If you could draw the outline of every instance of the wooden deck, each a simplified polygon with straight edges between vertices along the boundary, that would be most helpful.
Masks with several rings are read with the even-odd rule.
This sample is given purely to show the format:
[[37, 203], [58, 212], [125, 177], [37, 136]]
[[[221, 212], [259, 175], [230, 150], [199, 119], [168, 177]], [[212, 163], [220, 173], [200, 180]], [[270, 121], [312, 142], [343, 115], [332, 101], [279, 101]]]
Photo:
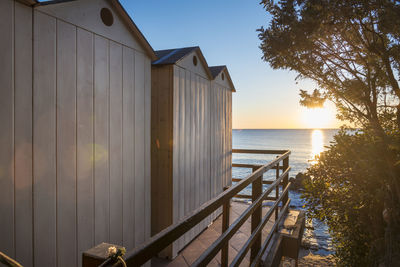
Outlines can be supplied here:
[[[221, 235], [222, 225], [222, 216], [219, 216], [216, 220], [195, 239], [185, 247], [173, 261], [157, 258], [152, 260], [152, 266], [156, 267], [163, 266], [190, 266], [213, 242]], [[251, 218], [249, 218], [232, 238], [229, 244], [229, 264], [234, 258], [238, 252], [251, 235]], [[231, 206], [230, 223], [234, 222], [244, 211], [249, 205], [244, 203], [232, 201]], [[262, 239], [264, 240], [272, 227], [274, 223], [274, 217], [273, 215], [262, 231]], [[219, 252], [215, 258], [207, 266], [221, 266], [221, 256]], [[241, 266], [249, 266], [250, 250], [242, 262]], [[269, 209], [268, 207], [263, 207], [263, 217]]]

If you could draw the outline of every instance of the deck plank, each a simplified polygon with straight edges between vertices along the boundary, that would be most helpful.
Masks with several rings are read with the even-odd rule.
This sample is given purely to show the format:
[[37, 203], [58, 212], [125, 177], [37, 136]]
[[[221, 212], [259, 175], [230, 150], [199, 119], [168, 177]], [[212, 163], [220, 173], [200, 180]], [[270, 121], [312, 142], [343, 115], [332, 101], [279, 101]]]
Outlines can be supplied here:
[[[190, 243], [181, 251], [179, 252], [177, 257], [171, 261], [169, 260], [156, 258], [152, 260], [152, 267], [167, 266], [173, 267], [178, 266], [189, 266], [221, 235], [222, 216], [220, 215], [214, 222]], [[229, 245], [229, 263], [231, 262], [245, 243], [251, 234], [251, 220], [249, 218], [231, 239]], [[230, 223], [237, 219], [247, 208], [249, 204], [237, 202], [232, 202], [231, 209]], [[220, 266], [221, 264], [220, 260], [221, 256], [220, 251], [211, 262], [206, 266]], [[263, 230], [263, 240], [273, 226], [273, 219], [272, 217]], [[250, 253], [247, 253], [240, 266], [249, 266]], [[269, 207], [263, 207], [263, 214], [264, 216], [269, 209]]]

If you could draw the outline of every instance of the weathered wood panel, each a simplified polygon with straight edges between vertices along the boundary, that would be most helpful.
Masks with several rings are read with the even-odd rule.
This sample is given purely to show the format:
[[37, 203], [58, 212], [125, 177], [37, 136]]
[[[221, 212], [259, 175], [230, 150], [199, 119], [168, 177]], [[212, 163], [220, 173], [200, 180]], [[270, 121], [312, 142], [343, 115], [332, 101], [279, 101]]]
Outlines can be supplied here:
[[2, 129], [0, 132], [0, 213], [0, 235], [2, 240], [0, 243], [0, 251], [15, 257], [14, 220], [14, 117], [14, 39], [14, 2], [7, 0], [0, 3], [0, 31], [2, 34], [0, 42], [0, 60], [2, 67], [0, 74], [0, 120]]
[[228, 149], [227, 147], [228, 153], [228, 181], [227, 186], [231, 186], [232, 184], [232, 121], [233, 117], [232, 110], [232, 91], [229, 91], [228, 96], [229, 101], [228, 104], [228, 109], [227, 113], [229, 114], [228, 133], [227, 132], [228, 140]]
[[[193, 178], [195, 181], [195, 186], [196, 190], [195, 195], [195, 205], [199, 208], [201, 201], [201, 191], [200, 186], [201, 182], [200, 173], [200, 144], [199, 138], [200, 124], [200, 86], [199, 81], [200, 77], [196, 74], [194, 75], [195, 83], [195, 95], [194, 102], [195, 110], [192, 118], [195, 122], [195, 128], [194, 126], [195, 136], [195, 162], [193, 168], [195, 169], [195, 173]], [[200, 227], [199, 223], [194, 229], [194, 234], [199, 231]]]
[[122, 46], [114, 42], [110, 41], [109, 53], [110, 63], [110, 134], [110, 147], [109, 151], [110, 155], [110, 231], [110, 242], [113, 244], [122, 244], [122, 239], [123, 227], [122, 222], [123, 212], [122, 208], [123, 204], [123, 199], [122, 162], [122, 108], [123, 104], [122, 79]]
[[81, 265], [81, 256], [83, 252], [95, 245], [95, 236], [94, 231], [95, 227], [94, 202], [94, 157], [94, 86], [94, 68], [93, 64], [94, 56], [94, 34], [82, 29], [77, 28], [77, 126], [77, 181], [77, 236], [78, 264]]
[[[185, 70], [180, 68], [178, 70], [177, 74], [179, 78], [179, 92], [178, 92], [180, 100], [179, 109], [179, 132], [177, 133], [178, 137], [178, 143], [177, 143], [179, 150], [178, 154], [179, 158], [179, 173], [178, 177], [179, 185], [179, 198], [176, 203], [179, 210], [179, 218], [183, 218], [185, 214], [185, 203], [187, 199], [185, 197], [185, 146], [185, 87]], [[178, 241], [179, 241], [179, 247], [183, 246], [187, 235], [181, 237]]]
[[134, 163], [135, 167], [135, 236], [135, 245], [143, 243], [145, 239], [145, 227], [144, 223], [145, 213], [144, 209], [146, 208], [144, 203], [145, 199], [145, 151], [144, 153], [145, 147], [145, 108], [144, 104], [145, 96], [144, 90], [145, 82], [145, 72], [144, 68], [145, 60], [145, 56], [141, 53], [135, 52], [135, 104], [134, 102], [135, 110], [135, 118], [134, 116], [135, 124], [134, 126], [135, 136], [134, 140], [135, 144], [135, 153], [134, 157], [135, 161]]
[[144, 91], [145, 97], [144, 101], [145, 107], [144, 133], [145, 137], [144, 156], [145, 163], [144, 165], [144, 169], [145, 189], [144, 187], [145, 197], [144, 201], [145, 215], [144, 221], [145, 229], [145, 240], [151, 237], [151, 194], [150, 196], [151, 188], [151, 60], [145, 56], [144, 67], [145, 74], [144, 77]]
[[57, 262], [56, 257], [56, 227], [57, 223], [56, 212], [56, 187], [57, 183], [56, 152], [56, 129], [56, 88], [57, 84], [56, 79], [56, 19], [39, 12], [34, 12], [34, 77], [33, 100], [33, 141], [34, 149], [33, 153], [34, 187], [33, 185], [34, 203], [33, 207], [34, 213], [34, 243], [35, 259], [34, 264], [37, 266], [56, 266]]
[[57, 212], [57, 262], [58, 266], [72, 266], [77, 264], [76, 260], [77, 256], [76, 243], [76, 147], [76, 27], [58, 20], [57, 22], [57, 104], [57, 145]]
[[95, 172], [95, 243], [97, 244], [109, 240], [110, 210], [109, 203], [109, 40], [96, 35], [94, 39], [94, 120], [94, 140], [95, 146], [94, 150]]
[[[216, 140], [215, 136], [216, 134], [216, 122], [215, 117], [216, 109], [215, 111], [216, 103], [216, 92], [213, 87], [211, 85], [210, 92], [210, 135], [211, 133], [210, 140], [211, 149], [210, 154], [210, 168], [211, 190], [211, 197], [215, 197], [217, 194], [216, 195], [217, 189], [217, 181], [216, 177], [217, 171], [215, 162], [217, 157]], [[213, 217], [215, 218], [218, 212], [214, 212]]]
[[[185, 189], [185, 208], [184, 213], [187, 214], [194, 209], [192, 196], [194, 192], [193, 183], [191, 176], [191, 152], [190, 148], [191, 144], [191, 119], [191, 89], [190, 85], [191, 81], [191, 72], [187, 70], [183, 70], [185, 79], [184, 78], [185, 85], [184, 83], [185, 90], [184, 88], [185, 96], [185, 104], [183, 112], [186, 114], [185, 119], [185, 138], [184, 142], [185, 158], [184, 166], [185, 170], [184, 169]], [[189, 231], [185, 236], [184, 240], [185, 244], [191, 240], [193, 236], [193, 232]]]
[[[196, 122], [194, 118], [196, 110], [196, 78], [195, 80], [196, 75], [194, 73], [190, 73], [190, 112], [191, 116], [190, 125], [191, 132], [190, 139], [190, 162], [191, 170], [190, 175], [191, 179], [191, 189], [192, 191], [190, 200], [191, 204], [191, 210], [195, 209], [196, 205], [197, 205], [196, 200], [196, 196], [198, 192], [196, 185], [196, 169], [192, 166], [195, 166], [197, 158], [196, 157]], [[191, 238], [195, 237], [195, 229], [191, 229]]]
[[123, 158], [122, 162], [123, 168], [123, 245], [128, 249], [133, 248], [135, 243], [135, 235], [134, 231], [135, 227], [135, 196], [133, 193], [135, 191], [134, 175], [134, 95], [134, 50], [124, 47], [123, 50], [123, 73], [122, 77], [123, 81], [123, 142], [124, 145], [123, 150]]
[[[173, 150], [173, 94], [172, 85], [173, 73], [172, 66], [164, 66], [160, 67], [152, 67], [151, 80], [152, 85], [151, 92], [152, 101], [151, 104], [151, 191], [152, 198], [151, 205], [151, 230], [152, 236], [173, 223], [173, 213], [172, 209], [173, 201], [173, 182], [172, 178], [173, 164], [172, 150]], [[162, 256], [167, 256], [172, 254], [172, 245], [161, 253]]]
[[232, 129], [232, 93], [231, 88], [228, 88], [218, 82], [220, 80], [221, 73], [212, 84], [213, 95], [215, 100], [211, 102], [213, 106], [211, 108], [212, 112], [211, 117], [213, 127], [212, 146], [216, 157], [212, 162], [214, 170], [212, 174], [213, 183], [215, 186], [215, 194], [221, 193], [224, 187], [231, 185], [231, 175], [232, 169], [231, 164], [232, 160], [232, 156], [231, 152], [232, 148], [232, 139], [231, 135]]
[[[33, 248], [32, 243], [33, 239], [32, 222], [33, 224], [32, 197], [32, 9], [17, 2], [15, 2], [15, 50], [18, 51], [14, 56], [15, 72], [15, 105], [14, 109], [15, 115], [15, 213], [15, 257], [18, 262], [25, 266], [33, 266]], [[0, 15], [1, 19], [4, 16]]]
[[[173, 213], [173, 223], [179, 220], [179, 205], [178, 208], [176, 204], [179, 200], [179, 185], [180, 181], [174, 177], [179, 177], [179, 165], [180, 167], [179, 159], [179, 135], [175, 133], [179, 132], [179, 128], [180, 96], [179, 97], [180, 82], [179, 75], [174, 74], [180, 70], [175, 66], [173, 66], [172, 78], [173, 80], [172, 88], [173, 94], [173, 102], [172, 106], [173, 112], [172, 122], [173, 132], [172, 131], [173, 139], [173, 148], [172, 152], [173, 162], [173, 174], [172, 178], [173, 188], [172, 196], [173, 200], [171, 204]], [[177, 248], [180, 244], [180, 238], [174, 244], [172, 250], [172, 255], [175, 256], [178, 252]]]
[[[199, 144], [199, 178], [200, 188], [199, 186], [200, 194], [200, 205], [204, 203], [205, 202], [206, 194], [205, 186], [204, 167], [204, 148], [206, 145], [204, 142], [204, 130], [205, 126], [204, 113], [204, 86], [203, 79], [199, 77], [199, 134], [198, 138]], [[205, 223], [203, 221], [201, 224]], [[202, 225], [199, 226], [202, 227]]]
[[[211, 195], [211, 170], [210, 155], [211, 151], [210, 126], [210, 112], [209, 108], [210, 94], [210, 81], [196, 74], [175, 65], [173, 82], [174, 100], [173, 107], [174, 111], [173, 124], [173, 182], [175, 186], [173, 193], [174, 196], [173, 209], [175, 213], [174, 222], [176, 222], [206, 201], [210, 199]], [[207, 218], [181, 238], [176, 241], [174, 247], [175, 252], [183, 247], [211, 222], [211, 218]]]
[[223, 186], [227, 185], [226, 184], [226, 139], [226, 94], [225, 89], [222, 89], [222, 99], [223, 97], [222, 106], [222, 155], [221, 153], [222, 159], [222, 164]]

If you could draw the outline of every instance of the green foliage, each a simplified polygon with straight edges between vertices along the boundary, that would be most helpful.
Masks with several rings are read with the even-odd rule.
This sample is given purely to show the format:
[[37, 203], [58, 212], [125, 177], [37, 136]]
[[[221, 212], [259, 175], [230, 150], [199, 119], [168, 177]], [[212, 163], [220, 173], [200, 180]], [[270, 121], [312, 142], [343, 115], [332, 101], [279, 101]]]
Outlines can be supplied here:
[[385, 224], [382, 217], [382, 211], [384, 207], [384, 200], [387, 193], [386, 187], [387, 181], [381, 178], [385, 176], [383, 170], [386, 163], [381, 159], [377, 158], [376, 154], [381, 144], [374, 136], [367, 133], [356, 132], [355, 134], [348, 134], [342, 130], [335, 138], [334, 142], [326, 152], [321, 153], [318, 162], [307, 170], [307, 178], [303, 183], [305, 190], [302, 197], [306, 199], [308, 215], [312, 218], [317, 218], [326, 222], [331, 232], [340, 264], [346, 266], [375, 265], [380, 260], [379, 255], [384, 255], [384, 228]]
[[301, 96], [300, 104], [303, 106], [310, 108], [322, 108], [326, 98], [322, 96], [322, 94], [316, 89], [315, 89], [312, 94], [308, 94], [308, 92], [304, 90], [300, 90], [300, 98]]

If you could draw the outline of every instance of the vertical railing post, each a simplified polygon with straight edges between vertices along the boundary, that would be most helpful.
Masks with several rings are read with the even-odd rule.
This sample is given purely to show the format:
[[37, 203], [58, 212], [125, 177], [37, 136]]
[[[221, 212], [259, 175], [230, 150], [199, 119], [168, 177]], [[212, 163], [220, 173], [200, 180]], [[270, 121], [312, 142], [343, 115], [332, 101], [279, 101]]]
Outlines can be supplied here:
[[[262, 183], [263, 175], [261, 174], [252, 184], [252, 201], [255, 201], [262, 193]], [[252, 214], [251, 221], [251, 232], [253, 233], [257, 227], [261, 222], [262, 214], [262, 205], [261, 205], [257, 208], [256, 208]], [[254, 259], [255, 259], [258, 253], [261, 248], [261, 241], [262, 243], [261, 234], [261, 230], [260, 232], [255, 239], [255, 241], [252, 246], [251, 248], [251, 252], [250, 259], [252, 263]], [[257, 170], [259, 168], [253, 168], [253, 172]]]
[[[276, 180], [279, 179], [279, 172], [280, 174], [279, 168], [280, 164], [279, 163], [279, 161], [276, 166]], [[279, 197], [279, 184], [278, 184], [275, 189], [276, 192], [275, 193], [276, 201]], [[276, 206], [275, 213], [275, 222], [278, 218], [279, 206]]]
[[[230, 212], [230, 201], [228, 201], [223, 204], [222, 227], [222, 234], [229, 228], [230, 222], [229, 224]], [[228, 266], [229, 252], [229, 241], [222, 247], [221, 252], [221, 266]], [[230, 187], [226, 187], [225, 189], [224, 187], [224, 191], [229, 188]]]
[[[286, 171], [289, 167], [289, 157], [288, 157], [283, 160], [283, 171]], [[286, 187], [288, 184], [289, 173], [287, 173], [283, 179], [282, 186], [283, 189], [286, 188]], [[287, 203], [288, 199], [288, 191], [282, 199], [282, 207]]]

